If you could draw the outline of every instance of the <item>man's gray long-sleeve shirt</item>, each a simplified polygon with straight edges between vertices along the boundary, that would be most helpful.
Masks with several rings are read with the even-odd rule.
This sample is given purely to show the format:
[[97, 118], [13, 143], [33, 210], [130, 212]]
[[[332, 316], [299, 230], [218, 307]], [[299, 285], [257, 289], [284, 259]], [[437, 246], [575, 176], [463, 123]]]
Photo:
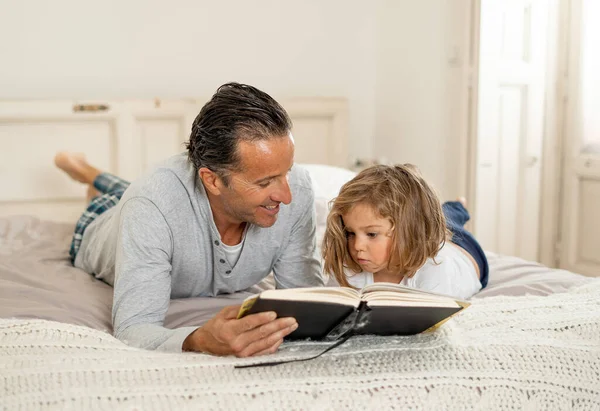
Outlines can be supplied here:
[[319, 259], [316, 253], [314, 195], [308, 173], [299, 167], [293, 167], [289, 177], [292, 200], [291, 204], [281, 206], [276, 223], [268, 229], [249, 224], [238, 262], [232, 268], [226, 258], [205, 191], [185, 153], [169, 158], [165, 163], [131, 184], [118, 204], [101, 215], [87, 227], [74, 265], [114, 286], [113, 323], [115, 336], [130, 345], [150, 349], [180, 352], [184, 339], [197, 327], [186, 327], [172, 330], [162, 327], [170, 299], [201, 296], [208, 297], [240, 291], [257, 284], [273, 270], [277, 288], [287, 288], [323, 285]]

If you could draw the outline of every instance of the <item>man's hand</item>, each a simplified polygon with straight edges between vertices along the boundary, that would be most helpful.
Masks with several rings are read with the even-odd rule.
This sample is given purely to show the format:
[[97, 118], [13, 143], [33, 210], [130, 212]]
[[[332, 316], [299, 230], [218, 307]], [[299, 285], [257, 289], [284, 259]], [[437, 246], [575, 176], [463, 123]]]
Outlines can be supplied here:
[[249, 315], [240, 319], [236, 319], [240, 306], [227, 306], [204, 325], [196, 330], [186, 338], [182, 347], [184, 351], [193, 351], [209, 353], [219, 355], [234, 355], [240, 357], [246, 357], [274, 353], [283, 341], [283, 338], [297, 329], [298, 325], [295, 319], [290, 317], [276, 319], [276, 312], [266, 312]]

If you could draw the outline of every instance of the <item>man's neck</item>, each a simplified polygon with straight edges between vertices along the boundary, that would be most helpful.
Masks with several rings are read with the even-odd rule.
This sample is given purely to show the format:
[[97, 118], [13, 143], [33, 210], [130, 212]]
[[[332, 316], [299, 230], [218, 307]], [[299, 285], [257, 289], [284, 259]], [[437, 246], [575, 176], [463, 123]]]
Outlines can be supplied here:
[[206, 190], [207, 195], [213, 218], [216, 227], [220, 235], [222, 243], [226, 245], [236, 245], [240, 243], [247, 223], [239, 221], [233, 221], [225, 212], [218, 198], [215, 197]]
[[233, 224], [229, 224], [225, 226], [220, 227], [215, 218], [215, 223], [220, 234], [222, 243], [230, 246], [239, 244], [242, 240], [243, 234], [247, 223]]

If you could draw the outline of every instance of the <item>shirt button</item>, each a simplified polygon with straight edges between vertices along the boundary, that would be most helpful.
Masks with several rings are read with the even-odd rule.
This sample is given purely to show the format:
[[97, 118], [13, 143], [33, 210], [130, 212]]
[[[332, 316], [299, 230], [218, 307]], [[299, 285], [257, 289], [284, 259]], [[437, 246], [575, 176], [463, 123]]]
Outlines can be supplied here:
[[231, 270], [227, 270], [226, 273], [226, 274], [230, 274], [231, 272]]
[[225, 263], [225, 260], [223, 259], [218, 260], [221, 262], [219, 263]]
[[218, 240], [215, 240], [214, 243], [215, 245], [219, 246], [219, 244], [220, 244]]

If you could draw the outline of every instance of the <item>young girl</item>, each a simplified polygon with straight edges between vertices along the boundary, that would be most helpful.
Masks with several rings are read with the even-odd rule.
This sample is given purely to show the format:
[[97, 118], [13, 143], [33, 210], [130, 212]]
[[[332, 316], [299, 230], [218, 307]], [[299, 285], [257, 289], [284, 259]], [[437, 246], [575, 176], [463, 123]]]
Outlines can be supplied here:
[[489, 268], [485, 255], [475, 238], [462, 227], [469, 219], [469, 214], [460, 201], [446, 203], [442, 206], [433, 190], [413, 165], [384, 166], [378, 165], [364, 170], [342, 187], [338, 196], [333, 200], [323, 241], [324, 271], [333, 275], [340, 285], [361, 288], [374, 282], [389, 282], [464, 299], [471, 297], [487, 284]]

